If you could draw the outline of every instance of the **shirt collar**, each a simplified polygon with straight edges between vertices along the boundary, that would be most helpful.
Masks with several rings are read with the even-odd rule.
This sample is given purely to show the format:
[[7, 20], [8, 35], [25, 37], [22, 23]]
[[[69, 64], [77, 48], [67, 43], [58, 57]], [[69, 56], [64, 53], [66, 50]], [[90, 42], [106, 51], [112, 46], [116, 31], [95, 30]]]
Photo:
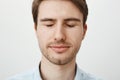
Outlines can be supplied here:
[[83, 80], [83, 74], [82, 70], [79, 69], [77, 65], [76, 70], [75, 80]]
[[[78, 68], [78, 66], [76, 64], [76, 69], [75, 80], [83, 80], [84, 76], [84, 72]], [[40, 68], [40, 64], [38, 68], [37, 66], [34, 71], [34, 80], [42, 80], [41, 73], [39, 69]]]
[[41, 75], [39, 71], [39, 67], [36, 67], [34, 71], [34, 79], [32, 80], [42, 80]]

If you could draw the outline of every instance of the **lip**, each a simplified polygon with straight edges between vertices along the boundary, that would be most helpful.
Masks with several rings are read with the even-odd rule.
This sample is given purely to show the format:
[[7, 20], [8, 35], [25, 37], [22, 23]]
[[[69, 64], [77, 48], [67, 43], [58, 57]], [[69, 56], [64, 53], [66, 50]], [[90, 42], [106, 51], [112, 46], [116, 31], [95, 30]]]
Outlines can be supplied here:
[[70, 46], [64, 45], [51, 45], [53, 46], [49, 46], [54, 52], [58, 53], [62, 53], [66, 51], [70, 48]]

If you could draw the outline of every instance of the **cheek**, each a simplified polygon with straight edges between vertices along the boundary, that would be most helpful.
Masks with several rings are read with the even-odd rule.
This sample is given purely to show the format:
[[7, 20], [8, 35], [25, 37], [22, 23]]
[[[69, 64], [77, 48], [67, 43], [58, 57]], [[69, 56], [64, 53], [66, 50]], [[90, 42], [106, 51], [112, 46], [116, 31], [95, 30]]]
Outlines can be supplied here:
[[82, 41], [83, 35], [83, 30], [79, 29], [77, 29], [73, 31], [68, 31], [69, 37], [76, 42], [78, 42]]
[[44, 46], [45, 45], [50, 41], [50, 37], [52, 33], [46, 29], [41, 29], [43, 28], [37, 30], [37, 37], [40, 45]]
[[75, 48], [79, 48], [82, 42], [82, 39], [80, 38], [76, 38], [75, 40], [75, 37], [73, 41], [73, 45]]
[[83, 34], [82, 30], [76, 29], [78, 30], [72, 31], [73, 32], [69, 33], [69, 37], [68, 40], [71, 40], [71, 42], [74, 46], [79, 47], [81, 44], [83, 38]]

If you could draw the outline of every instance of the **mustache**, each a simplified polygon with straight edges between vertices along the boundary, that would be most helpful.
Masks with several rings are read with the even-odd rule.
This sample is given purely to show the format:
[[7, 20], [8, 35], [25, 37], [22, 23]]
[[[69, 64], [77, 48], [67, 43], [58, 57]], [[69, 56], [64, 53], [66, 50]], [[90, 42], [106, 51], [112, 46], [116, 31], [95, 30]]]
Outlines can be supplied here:
[[47, 46], [56, 45], [64, 45], [71, 46], [71, 43], [63, 41], [53, 41], [55, 42], [51, 42], [47, 44]]

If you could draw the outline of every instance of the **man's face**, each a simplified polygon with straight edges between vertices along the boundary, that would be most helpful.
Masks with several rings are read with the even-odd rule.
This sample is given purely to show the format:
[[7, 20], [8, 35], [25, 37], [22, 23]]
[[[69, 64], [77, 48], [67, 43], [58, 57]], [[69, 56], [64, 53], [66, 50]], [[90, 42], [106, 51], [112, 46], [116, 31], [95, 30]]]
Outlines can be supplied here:
[[36, 32], [39, 44], [39, 46], [43, 55], [44, 59], [46, 59], [55, 64], [60, 65], [66, 64], [70, 62], [76, 58], [76, 55], [80, 47], [82, 41], [84, 37], [86, 30], [86, 25], [83, 26], [83, 16], [81, 12], [79, 10], [72, 2], [63, 0], [45, 0], [47, 1], [42, 1], [42, 2], [39, 7], [38, 17], [37, 22], [38, 23], [37, 26]]

